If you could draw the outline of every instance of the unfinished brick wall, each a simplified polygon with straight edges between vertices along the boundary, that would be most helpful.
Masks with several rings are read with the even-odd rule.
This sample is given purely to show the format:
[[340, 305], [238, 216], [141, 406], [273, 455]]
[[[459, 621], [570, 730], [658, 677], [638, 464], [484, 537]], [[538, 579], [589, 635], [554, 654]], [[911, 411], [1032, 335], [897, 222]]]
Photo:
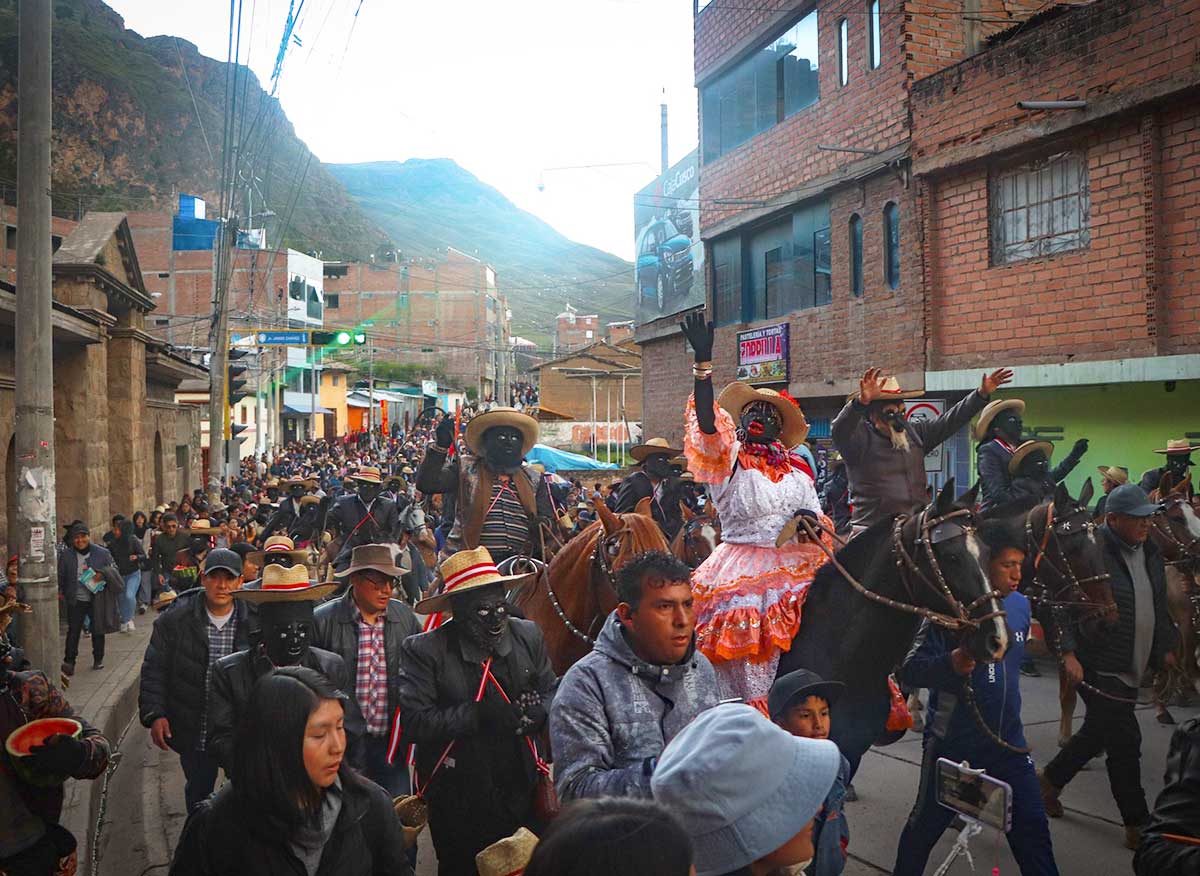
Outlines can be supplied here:
[[[693, 389], [692, 364], [695, 356], [686, 348], [682, 335], [674, 334], [665, 338], [646, 342], [641, 344], [643, 380], [642, 385], [642, 417], [644, 437], [664, 437], [676, 447], [682, 447], [684, 412], [687, 400]], [[724, 384], [715, 373], [713, 378], [717, 392]]]

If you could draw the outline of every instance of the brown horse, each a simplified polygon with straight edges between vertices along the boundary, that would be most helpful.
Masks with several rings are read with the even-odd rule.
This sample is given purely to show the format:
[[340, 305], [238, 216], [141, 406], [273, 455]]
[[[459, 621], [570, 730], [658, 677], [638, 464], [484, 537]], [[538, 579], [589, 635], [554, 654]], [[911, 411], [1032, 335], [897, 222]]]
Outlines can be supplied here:
[[696, 514], [681, 502], [680, 505], [684, 524], [669, 545], [671, 554], [694, 570], [712, 554], [721, 542], [721, 528], [720, 521], [716, 514], [708, 513]]
[[600, 502], [594, 502], [599, 519], [569, 541], [555, 556], [534, 586], [525, 587], [516, 598], [516, 606], [541, 629], [554, 671], [560, 676], [575, 662], [591, 650], [595, 637], [606, 618], [618, 604], [614, 574], [631, 559], [649, 550], [667, 551], [668, 546], [662, 532], [651, 516], [636, 513], [617, 515]]
[[1190, 476], [1173, 485], [1169, 475], [1164, 475], [1159, 488], [1151, 496], [1162, 503], [1163, 510], [1151, 518], [1150, 537], [1162, 554], [1166, 566], [1167, 600], [1168, 611], [1180, 634], [1180, 643], [1176, 650], [1176, 666], [1163, 669], [1155, 681], [1155, 691], [1160, 722], [1172, 723], [1164, 708], [1169, 701], [1188, 706], [1200, 675], [1196, 650], [1197, 628], [1200, 623], [1200, 518], [1189, 500]]

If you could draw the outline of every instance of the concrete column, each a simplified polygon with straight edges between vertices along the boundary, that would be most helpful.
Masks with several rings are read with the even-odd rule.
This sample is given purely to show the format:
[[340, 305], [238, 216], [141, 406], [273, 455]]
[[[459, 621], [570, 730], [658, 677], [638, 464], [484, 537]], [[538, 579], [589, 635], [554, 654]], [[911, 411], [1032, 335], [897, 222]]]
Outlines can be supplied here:
[[145, 348], [149, 337], [139, 329], [131, 326], [113, 327], [108, 345], [107, 402], [109, 416], [108, 457], [110, 504], [114, 513], [132, 514], [134, 510], [145, 505], [151, 491], [148, 485], [148, 473], [152, 474], [152, 449], [148, 449], [144, 429], [146, 414], [146, 379]]
[[[76, 519], [82, 520], [98, 534], [107, 529], [111, 512], [109, 502], [109, 449], [107, 355], [106, 344], [101, 343], [62, 348], [56, 357], [56, 370], [64, 378], [57, 381], [54, 390], [57, 499], [57, 519], [63, 523]], [[61, 537], [61, 529], [54, 537]]]

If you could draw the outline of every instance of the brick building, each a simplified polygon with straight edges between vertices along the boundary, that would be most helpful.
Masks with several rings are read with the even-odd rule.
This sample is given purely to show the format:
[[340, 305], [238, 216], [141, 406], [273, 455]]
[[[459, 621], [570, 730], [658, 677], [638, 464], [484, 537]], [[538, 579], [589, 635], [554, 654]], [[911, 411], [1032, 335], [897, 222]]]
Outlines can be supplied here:
[[[696, 81], [700, 91], [701, 235], [705, 241], [709, 316], [717, 325], [713, 375], [718, 387], [738, 376], [739, 332], [788, 332], [787, 368], [762, 370], [801, 400], [818, 440], [868, 365], [895, 372], [903, 385], [951, 403], [977, 384], [984, 366], [1019, 365], [1016, 383], [1048, 437], [1096, 437], [1088, 462], [1149, 467], [1168, 420], [1184, 432], [1183, 411], [1195, 408], [1197, 339], [1196, 46], [1197, 6], [1184, 0], [1126, 4], [1106, 0], [1034, 14], [1043, 3], [984, 0], [979, 3], [807, 2], [768, 4], [699, 3], [694, 24]], [[1040, 164], [1073, 143], [1078, 157], [1046, 178], [1053, 188], [1072, 174], [1090, 181], [1093, 196], [1080, 246], [1013, 239], [1003, 263], [995, 264], [996, 215], [1012, 216], [1019, 207], [989, 209], [989, 191], [1041, 176]], [[677, 438], [690, 384], [690, 352], [665, 326], [659, 341], [645, 344], [647, 432]], [[1036, 398], [1051, 387], [1078, 386], [1079, 413], [1106, 397], [1140, 404], [1136, 381], [1160, 380], [1155, 414], [1126, 443], [1109, 442], [1094, 419], [1043, 418]], [[971, 479], [971, 444], [963, 433], [948, 443], [944, 474]], [[1086, 111], [1033, 113], [1017, 108], [1017, 100], [1088, 99]], [[963, 13], [974, 4], [982, 21]]]
[[643, 385], [640, 348], [633, 340], [626, 340], [619, 344], [598, 341], [538, 366], [539, 403], [537, 417], [541, 423], [542, 441], [550, 446], [590, 453], [605, 453], [611, 443], [614, 461], [623, 448], [637, 438], [636, 424], [642, 420]]
[[564, 312], [558, 314], [556, 318], [554, 342], [554, 352], [558, 355], [583, 348], [601, 340], [601, 329], [598, 314], [580, 314], [568, 303]]

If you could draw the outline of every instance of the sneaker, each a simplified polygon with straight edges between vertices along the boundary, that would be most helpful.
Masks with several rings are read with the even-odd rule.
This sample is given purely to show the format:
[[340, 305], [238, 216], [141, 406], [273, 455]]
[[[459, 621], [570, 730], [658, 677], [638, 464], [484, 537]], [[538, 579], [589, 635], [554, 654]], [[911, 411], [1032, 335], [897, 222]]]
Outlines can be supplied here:
[[68, 661], [64, 660], [60, 668], [63, 675], [70, 677], [74, 675], [75, 671], [75, 661]]
[[1065, 813], [1059, 797], [1061, 790], [1053, 785], [1045, 777], [1043, 771], [1039, 770], [1037, 773], [1042, 797], [1047, 816], [1051, 818], [1061, 818]]
[[92, 670], [100, 670], [104, 668], [103, 658], [99, 659], [95, 659], [93, 665]]
[[147, 605], [144, 603], [139, 603], [137, 609], [138, 615], [144, 615], [147, 610]]
[[1133, 850], [1137, 850], [1140, 844], [1141, 834], [1141, 827], [1137, 825], [1124, 825], [1124, 846], [1128, 849]]
[[135, 630], [135, 628], [132, 620], [122, 624], [119, 630], [120, 633], [125, 634], [133, 633]]

